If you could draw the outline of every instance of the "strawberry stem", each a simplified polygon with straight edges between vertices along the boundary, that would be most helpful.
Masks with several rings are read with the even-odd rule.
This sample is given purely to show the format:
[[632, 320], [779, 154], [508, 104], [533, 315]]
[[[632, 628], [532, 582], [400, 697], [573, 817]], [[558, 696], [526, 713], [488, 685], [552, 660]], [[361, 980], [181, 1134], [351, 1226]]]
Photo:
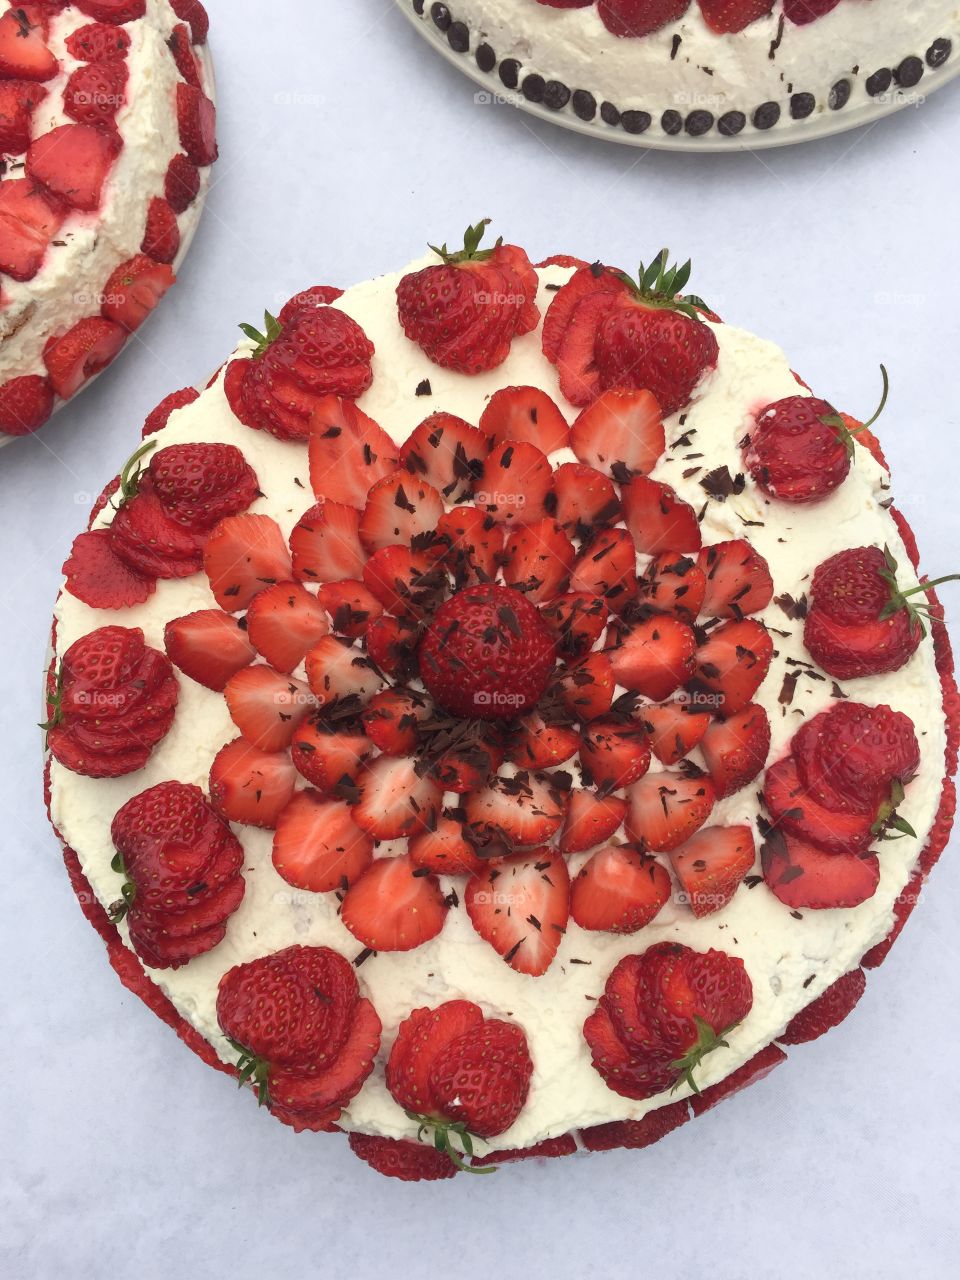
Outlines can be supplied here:
[[[898, 778], [893, 781], [889, 798], [881, 807], [876, 820], [871, 829], [873, 833], [883, 839], [896, 839], [906, 835], [918, 839], [917, 833], [910, 823], [896, 812], [905, 799], [905, 790], [903, 782]], [[898, 832], [898, 836], [889, 835], [890, 830]]]
[[57, 668], [54, 691], [48, 695], [47, 700], [50, 716], [48, 720], [38, 726], [46, 733], [45, 748], [49, 746], [49, 732], [60, 725], [62, 718], [62, 704], [64, 679], [62, 659]]
[[493, 248], [481, 250], [480, 246], [487, 227], [492, 221], [487, 217], [475, 225], [467, 228], [464, 234], [464, 245], [462, 250], [450, 251], [445, 243], [440, 247], [430, 244], [428, 247], [441, 258], [446, 265], [456, 265], [466, 262], [487, 261], [503, 242], [499, 237]]
[[236, 1065], [238, 1073], [238, 1088], [242, 1088], [251, 1081], [256, 1087], [259, 1107], [269, 1103], [270, 1099], [268, 1078], [269, 1074], [269, 1064], [263, 1059], [254, 1054], [240, 1043], [228, 1037], [228, 1041], [239, 1056]]
[[[426, 1135], [432, 1132], [434, 1146], [437, 1151], [447, 1156], [458, 1170], [474, 1174], [483, 1174], [496, 1172], [498, 1166], [490, 1165], [479, 1167], [466, 1164], [463, 1156], [474, 1156], [473, 1139], [464, 1122], [454, 1122], [445, 1120], [440, 1117], [423, 1115], [407, 1110], [407, 1116], [418, 1123], [417, 1141], [423, 1142]], [[460, 1141], [459, 1149], [451, 1140], [454, 1135]]]
[[664, 247], [647, 267], [641, 262], [636, 281], [624, 273], [617, 273], [632, 292], [645, 306], [677, 311], [695, 320], [703, 322], [702, 311], [710, 309], [702, 299], [695, 295], [682, 293], [690, 278], [693, 263], [689, 259], [680, 266], [668, 266], [670, 251]]
[[112, 922], [117, 923], [124, 918], [136, 899], [136, 887], [127, 874], [122, 854], [118, 852], [111, 861], [111, 869], [124, 877], [121, 889], [121, 898], [110, 907], [109, 915]]
[[253, 359], [259, 358], [280, 335], [282, 331], [282, 327], [279, 322], [270, 312], [265, 310], [264, 315], [264, 332], [257, 330], [254, 326], [246, 323], [240, 323], [239, 327], [246, 337], [256, 344], [255, 350], [252, 354]]
[[142, 459], [156, 448], [157, 440], [151, 440], [144, 444], [130, 456], [123, 468], [120, 476], [118, 509], [131, 499], [137, 496], [139, 489], [139, 483], [143, 472]]
[[891, 593], [890, 599], [880, 614], [880, 620], [889, 619], [902, 609], [907, 611], [911, 623], [919, 627], [922, 637], [927, 634], [926, 622], [934, 620], [930, 612], [929, 601], [913, 602], [910, 597], [924, 594], [943, 584], [954, 581], [960, 581], [960, 574], [945, 575], [932, 581], [923, 582], [913, 588], [901, 589], [897, 576], [898, 563], [887, 546], [883, 551], [887, 567], [880, 571], [882, 578], [888, 583]]
[[881, 363], [880, 367], [883, 385], [880, 403], [871, 417], [865, 422], [855, 427], [850, 427], [840, 414], [832, 414], [823, 416], [821, 420], [824, 424], [833, 427], [837, 434], [838, 439], [845, 447], [848, 455], [851, 459], [854, 455], [856, 438], [860, 433], [870, 430], [883, 413], [887, 403], [890, 388], [889, 377], [886, 367]]
[[698, 1015], [693, 1015], [698, 1032], [698, 1039], [685, 1055], [671, 1063], [671, 1068], [680, 1073], [672, 1091], [676, 1090], [683, 1083], [687, 1083], [695, 1094], [700, 1095], [700, 1090], [692, 1072], [698, 1068], [705, 1057], [716, 1049], [722, 1047], [729, 1047], [726, 1037], [732, 1032], [739, 1023], [734, 1023], [718, 1034], [711, 1025]]

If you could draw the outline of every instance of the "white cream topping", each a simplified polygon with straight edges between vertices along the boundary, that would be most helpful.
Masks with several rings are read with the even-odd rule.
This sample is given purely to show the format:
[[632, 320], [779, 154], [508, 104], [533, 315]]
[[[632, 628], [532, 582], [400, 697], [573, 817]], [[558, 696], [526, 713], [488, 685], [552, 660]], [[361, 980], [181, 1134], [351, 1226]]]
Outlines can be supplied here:
[[[167, 0], [147, 0], [146, 16], [122, 27], [128, 36], [126, 100], [117, 115], [117, 125], [125, 144], [106, 180], [100, 209], [94, 213], [71, 212], [60, 228], [37, 276], [24, 283], [3, 277], [4, 306], [0, 312], [0, 384], [13, 377], [45, 372], [42, 356], [48, 338], [64, 333], [84, 317], [99, 314], [104, 287], [115, 268], [141, 251], [150, 199], [164, 194], [165, 175], [171, 159], [181, 152], [176, 104], [176, 84], [182, 79], [166, 42], [179, 20]], [[43, 85], [49, 92], [34, 114], [33, 138], [72, 121], [63, 111], [63, 90], [72, 72], [82, 65], [67, 51], [66, 40], [72, 32], [93, 20], [73, 5], [51, 19], [49, 46], [62, 65], [59, 75]], [[210, 180], [210, 167], [203, 167], [199, 195], [178, 219], [182, 244], [173, 268], [182, 262], [198, 225]], [[205, 69], [207, 93], [212, 96], [212, 75], [205, 49], [194, 48]], [[22, 156], [8, 166], [8, 177], [22, 177]]]
[[[713, 946], [742, 958], [755, 988], [752, 1012], [730, 1036], [730, 1048], [708, 1056], [699, 1077], [702, 1087], [722, 1079], [778, 1035], [795, 1014], [850, 968], [890, 930], [895, 900], [910, 876], [936, 815], [944, 769], [945, 727], [932, 645], [928, 639], [902, 672], [846, 683], [849, 696], [868, 703], [885, 703], [910, 715], [920, 738], [923, 765], [900, 810], [920, 835], [880, 845], [881, 881], [877, 894], [857, 909], [792, 913], [762, 884], [742, 886], [726, 909], [698, 921], [682, 903], [670, 902], [649, 927], [631, 938], [583, 931], [571, 921], [551, 969], [538, 979], [516, 973], [475, 933], [462, 906], [451, 910], [439, 937], [410, 953], [383, 953], [367, 960], [358, 973], [385, 1026], [381, 1059], [385, 1061], [400, 1021], [414, 1008], [460, 997], [476, 1001], [487, 1013], [514, 1018], [525, 1030], [535, 1066], [529, 1100], [514, 1125], [491, 1145], [500, 1148], [526, 1145], [587, 1125], [641, 1116], [673, 1097], [634, 1102], [610, 1091], [594, 1069], [580, 1028], [619, 958], [669, 938], [703, 951]], [[808, 508], [771, 504], [748, 482], [742, 495], [708, 503], [702, 524], [705, 542], [746, 536], [769, 561], [778, 594], [804, 595], [815, 567], [833, 553], [853, 545], [888, 544], [900, 562], [905, 583], [914, 584], [905, 549], [884, 503], [889, 497], [886, 472], [860, 447], [850, 477], [830, 498]], [[332, 946], [353, 959], [363, 948], [338, 920], [336, 897], [294, 890], [279, 877], [271, 862], [272, 833], [237, 826], [245, 851], [246, 896], [221, 945], [178, 971], [150, 971], [154, 980], [227, 1063], [236, 1056], [220, 1032], [215, 1010], [218, 983], [228, 968], [295, 943]], [[489, 396], [503, 385], [540, 385], [574, 416], [559, 394], [556, 372], [541, 355], [539, 331], [517, 340], [505, 365], [473, 379], [441, 370], [404, 337], [395, 317], [396, 274], [351, 288], [336, 305], [358, 320], [376, 347], [373, 384], [360, 405], [400, 442], [427, 414], [442, 408], [476, 423]], [[112, 781], [86, 780], [52, 763], [52, 816], [102, 903], [109, 904], [119, 896], [109, 826], [118, 807], [150, 786], [172, 778], [206, 788], [214, 754], [237, 735], [222, 697], [181, 676], [181, 698], [172, 730], [141, 773]], [[738, 445], [756, 408], [799, 390], [786, 358], [777, 346], [729, 325], [717, 325], [719, 367], [703, 381], [681, 427], [676, 415], [665, 422], [668, 444], [686, 433], [691, 444], [669, 451], [653, 472], [698, 509], [708, 500], [690, 467], [742, 469]], [[197, 402], [173, 413], [160, 444], [220, 440], [238, 445], [256, 471], [264, 494], [251, 509], [275, 517], [286, 536], [312, 502], [306, 448], [242, 426], [228, 408], [221, 377]], [[91, 630], [109, 623], [142, 628], [148, 643], [162, 650], [165, 621], [215, 604], [203, 574], [161, 584], [147, 604], [120, 612], [95, 611], [63, 592], [57, 608], [59, 653]], [[775, 631], [777, 656], [758, 697], [769, 712], [773, 733], [772, 761], [783, 755], [798, 725], [831, 702], [831, 681], [800, 677], [792, 707], [777, 701], [790, 658], [807, 661], [801, 628], [773, 604], [762, 617]], [[411, 1123], [386, 1091], [380, 1065], [342, 1118], [345, 1127], [394, 1136], [414, 1136]], [[757, 823], [759, 782], [717, 805], [710, 824]], [[541, 272], [540, 309], [545, 310], [569, 272], [553, 267]], [[413, 394], [423, 379], [431, 382], [430, 398]], [[589, 855], [570, 858], [572, 876]]]

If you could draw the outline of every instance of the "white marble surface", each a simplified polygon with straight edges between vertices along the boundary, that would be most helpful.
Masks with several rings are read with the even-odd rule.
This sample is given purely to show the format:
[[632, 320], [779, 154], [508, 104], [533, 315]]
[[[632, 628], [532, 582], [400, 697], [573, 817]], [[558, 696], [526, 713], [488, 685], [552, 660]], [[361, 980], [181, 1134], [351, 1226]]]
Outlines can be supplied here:
[[855, 413], [874, 404], [881, 359], [894, 377], [883, 433], [899, 502], [915, 523], [931, 574], [957, 568], [960, 398], [952, 385], [958, 348], [956, 220], [960, 89], [872, 129], [801, 149], [717, 159], [646, 154], [585, 141], [496, 106], [475, 106], [472, 85], [428, 52], [388, 1], [209, 0], [219, 69], [222, 155], [209, 208], [181, 282], [122, 361], [42, 433], [2, 452], [0, 483], [5, 736], [0, 801], [6, 833], [0, 915], [4, 1076], [0, 1114], [0, 1273], [12, 1277], [258, 1277], [432, 1275], [445, 1266], [470, 1280], [496, 1273], [577, 1278], [600, 1267], [614, 1276], [711, 1274], [719, 1280], [952, 1276], [958, 1244], [957, 903], [959, 849], [955, 840], [890, 962], [872, 976], [861, 1008], [838, 1032], [793, 1054], [772, 1078], [651, 1150], [508, 1168], [492, 1177], [411, 1188], [370, 1175], [340, 1140], [293, 1136], [196, 1060], [113, 976], [71, 893], [41, 807], [37, 721], [39, 671], [60, 564], [92, 498], [131, 450], [146, 412], [169, 390], [206, 377], [233, 344], [236, 327], [307, 283], [348, 283], [408, 261], [428, 239], [449, 238], [484, 214], [536, 256], [562, 250], [630, 265], [666, 245], [695, 259], [695, 288], [726, 316], [782, 343], [813, 387]]

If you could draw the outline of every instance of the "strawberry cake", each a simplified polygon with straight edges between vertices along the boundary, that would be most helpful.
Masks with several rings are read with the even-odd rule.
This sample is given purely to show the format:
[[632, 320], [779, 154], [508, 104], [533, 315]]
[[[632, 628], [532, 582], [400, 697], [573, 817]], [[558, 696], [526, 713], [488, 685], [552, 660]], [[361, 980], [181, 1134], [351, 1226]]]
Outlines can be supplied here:
[[108, 365], [170, 287], [198, 224], [216, 152], [212, 73], [206, 49], [208, 20], [200, 0], [42, 0], [28, 4], [5, 3], [0, 21], [0, 444], [39, 429], [59, 406]]
[[695, 140], [714, 146], [773, 143], [789, 130], [791, 139], [822, 131], [826, 120], [836, 129], [862, 122], [865, 113], [923, 99], [955, 72], [960, 13], [954, 0], [927, 0], [906, 4], [899, 0], [449, 0], [396, 0], [407, 15], [494, 95], [552, 113], [561, 121], [614, 138], [641, 134], [649, 145]]
[[720, 320], [662, 253], [634, 274], [559, 256], [535, 268], [518, 246], [487, 242], [484, 223], [405, 270], [346, 290], [313, 285], [253, 328], [205, 389], [174, 392], [147, 418], [142, 445], [106, 490], [66, 561], [48, 677], [48, 799], [72, 881], [121, 978], [209, 1064], [240, 1079], [269, 1115], [299, 1132], [338, 1133], [374, 1169], [403, 1179], [444, 1178], [522, 1158], [648, 1145], [784, 1062], [787, 1047], [816, 1038], [848, 1015], [899, 933], [951, 831], [960, 718], [944, 615], [893, 493], [873, 424], [840, 413], [801, 382], [778, 347]]

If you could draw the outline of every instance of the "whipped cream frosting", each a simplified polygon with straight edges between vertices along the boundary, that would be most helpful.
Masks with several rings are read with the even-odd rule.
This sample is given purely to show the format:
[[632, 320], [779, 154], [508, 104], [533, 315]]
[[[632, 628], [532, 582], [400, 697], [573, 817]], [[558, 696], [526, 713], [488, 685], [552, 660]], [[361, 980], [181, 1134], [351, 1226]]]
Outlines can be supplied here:
[[[866, 703], [885, 703], [911, 716], [921, 745], [923, 763], [900, 811], [919, 835], [880, 844], [881, 880], [876, 896], [856, 909], [791, 912], [761, 883], [742, 885], [727, 908], [698, 921], [684, 904], [671, 900], [651, 924], [633, 937], [584, 931], [571, 921], [551, 968], [539, 979], [516, 973], [475, 933], [462, 905], [451, 910], [439, 937], [410, 952], [372, 955], [358, 973], [384, 1024], [383, 1062], [400, 1023], [413, 1008], [463, 997], [523, 1025], [535, 1066], [529, 1099], [513, 1126], [489, 1145], [494, 1149], [526, 1146], [582, 1126], [633, 1118], [685, 1095], [685, 1090], [637, 1102], [612, 1093], [594, 1069], [580, 1028], [619, 958], [669, 938], [703, 951], [712, 946], [742, 958], [754, 986], [754, 1008], [723, 1048], [706, 1057], [699, 1077], [701, 1087], [720, 1081], [775, 1038], [795, 1014], [859, 961], [891, 928], [894, 903], [910, 877], [937, 813], [944, 770], [945, 726], [932, 643], [927, 638], [905, 668], [894, 675], [846, 682], [845, 692]], [[771, 503], [748, 481], [742, 494], [709, 500], [698, 478], [718, 466], [741, 471], [739, 444], [757, 408], [800, 389], [780, 348], [729, 324], [718, 324], [719, 364], [702, 382], [684, 417], [665, 420], [668, 451], [653, 473], [704, 513], [702, 524], [705, 543], [744, 536], [769, 560], [777, 594], [804, 595], [818, 563], [847, 546], [887, 544], [899, 561], [905, 585], [914, 585], [906, 552], [889, 512], [889, 476], [860, 446], [849, 478], [830, 498], [806, 508]], [[177, 971], [147, 971], [180, 1011], [229, 1064], [237, 1058], [218, 1028], [215, 1006], [219, 980], [230, 967], [296, 943], [331, 946], [353, 960], [363, 948], [338, 920], [336, 895], [298, 891], [280, 879], [271, 862], [272, 832], [235, 826], [244, 847], [246, 894], [220, 945]], [[356, 319], [376, 346], [373, 385], [358, 403], [399, 442], [430, 412], [444, 409], [476, 423], [489, 397], [501, 386], [528, 384], [548, 391], [572, 421], [575, 413], [559, 394], [556, 372], [541, 355], [539, 330], [514, 341], [508, 362], [492, 372], [469, 378], [435, 367], [402, 333], [396, 318], [397, 273], [351, 288], [336, 305]], [[205, 787], [216, 751], [237, 735], [223, 697], [180, 675], [181, 697], [173, 728], [141, 773], [111, 781], [84, 779], [52, 761], [52, 817], [103, 905], [117, 900], [120, 879], [110, 868], [112, 815], [132, 796], [169, 778]], [[264, 494], [250, 510], [271, 515], [287, 535], [312, 501], [306, 448], [242, 426], [229, 409], [221, 374], [197, 402], [174, 412], [158, 444], [202, 441], [235, 443], [256, 471]], [[58, 653], [99, 625], [141, 627], [148, 643], [162, 650], [165, 621], [215, 604], [204, 575], [162, 583], [146, 605], [115, 612], [93, 610], [64, 591], [57, 606]], [[779, 694], [792, 659], [807, 661], [801, 628], [774, 604], [760, 617], [774, 629], [777, 656], [758, 696], [771, 717], [773, 762], [784, 754], [799, 724], [830, 704], [832, 682], [800, 675], [792, 705], [780, 705]], [[344, 1128], [414, 1138], [415, 1128], [386, 1090], [380, 1065], [343, 1115]], [[710, 824], [757, 823], [759, 781], [718, 804]], [[540, 306], [544, 312], [569, 270], [553, 267], [541, 270]], [[572, 876], [590, 855], [569, 858]], [[380, 845], [381, 855], [397, 851], [405, 842]], [[426, 378], [433, 395], [414, 395]], [[573, 458], [565, 451], [552, 456], [554, 464]], [[110, 522], [109, 508], [94, 527]]]
[[[100, 209], [94, 212], [71, 211], [57, 234], [38, 273], [26, 283], [3, 278], [3, 304], [0, 310], [0, 384], [13, 377], [45, 373], [42, 354], [49, 337], [64, 333], [86, 316], [99, 314], [103, 289], [115, 268], [140, 252], [151, 198], [164, 195], [165, 174], [172, 158], [181, 152], [176, 105], [176, 86], [181, 77], [166, 42], [179, 21], [168, 0], [147, 0], [145, 17], [123, 25], [128, 36], [126, 100], [115, 117], [124, 145], [105, 183]], [[33, 134], [35, 138], [61, 125], [75, 123], [63, 110], [63, 90], [71, 74], [82, 64], [70, 54], [65, 44], [72, 32], [92, 22], [90, 16], [73, 6], [51, 16], [48, 45], [61, 64], [58, 76], [43, 84], [49, 93], [34, 111]], [[210, 181], [210, 167], [201, 167], [199, 195], [178, 218], [181, 241], [174, 269], [183, 261], [198, 224]], [[206, 48], [193, 47], [204, 69], [206, 93], [213, 97], [213, 76]], [[8, 177], [22, 177], [23, 157], [18, 157], [7, 166]]]

